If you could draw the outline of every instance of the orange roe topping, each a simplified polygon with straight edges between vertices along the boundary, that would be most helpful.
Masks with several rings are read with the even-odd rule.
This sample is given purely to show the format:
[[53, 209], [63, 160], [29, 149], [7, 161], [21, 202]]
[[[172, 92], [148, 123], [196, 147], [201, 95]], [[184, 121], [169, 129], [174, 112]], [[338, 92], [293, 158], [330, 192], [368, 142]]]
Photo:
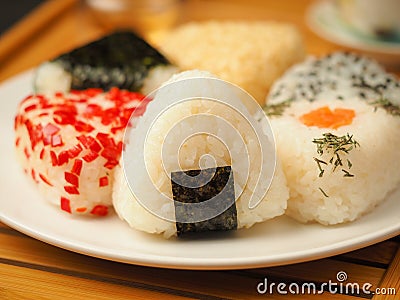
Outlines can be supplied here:
[[76, 208], [76, 212], [81, 213], [85, 212], [87, 209], [86, 207], [78, 207], [80, 208]]
[[329, 128], [336, 129], [342, 126], [349, 125], [351, 124], [355, 115], [355, 111], [351, 109], [336, 108], [332, 111], [329, 107], [325, 106], [305, 114], [300, 117], [300, 121], [304, 124], [308, 126], [316, 126], [320, 128]]

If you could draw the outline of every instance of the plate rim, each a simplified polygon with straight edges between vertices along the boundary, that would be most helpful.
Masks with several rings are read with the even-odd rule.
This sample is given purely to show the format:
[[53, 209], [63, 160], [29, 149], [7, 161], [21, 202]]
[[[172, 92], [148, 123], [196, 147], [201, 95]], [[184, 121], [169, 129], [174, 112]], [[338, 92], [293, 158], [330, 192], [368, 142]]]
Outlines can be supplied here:
[[0, 214], [0, 221], [14, 229], [37, 240], [62, 249], [96, 258], [117, 262], [135, 265], [168, 269], [191, 270], [233, 270], [282, 266], [299, 263], [312, 261], [333, 256], [338, 255], [356, 250], [387, 240], [400, 234], [400, 226], [396, 227], [383, 229], [372, 234], [358, 237], [356, 243], [354, 238], [341, 241], [329, 246], [325, 246], [301, 251], [293, 252], [292, 256], [289, 260], [286, 255], [275, 255], [273, 260], [268, 260], [264, 257], [250, 256], [243, 258], [235, 258], [236, 263], [232, 263], [229, 258], [188, 258], [143, 254], [138, 258], [133, 257], [129, 258], [124, 258], [124, 256], [104, 253], [104, 251], [91, 249], [85, 247], [73, 245], [73, 242], [53, 238], [47, 234], [43, 234], [32, 229], [22, 223], [17, 222]]

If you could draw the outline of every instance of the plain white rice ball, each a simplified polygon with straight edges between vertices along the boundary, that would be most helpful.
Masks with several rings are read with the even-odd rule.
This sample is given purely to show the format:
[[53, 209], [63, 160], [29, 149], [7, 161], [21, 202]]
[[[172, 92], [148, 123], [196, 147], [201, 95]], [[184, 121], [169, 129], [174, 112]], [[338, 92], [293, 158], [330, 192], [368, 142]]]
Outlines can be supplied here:
[[[155, 99], [149, 104], [145, 113], [129, 136], [129, 143], [139, 143], [145, 137], [144, 148], [139, 147], [138, 153], [130, 152], [128, 143], [124, 163], [125, 170], [117, 169], [113, 194], [114, 207], [120, 218], [128, 222], [131, 227], [150, 233], [162, 234], [167, 238], [177, 234], [174, 208], [170, 178], [168, 174], [173, 171], [195, 169], [230, 165], [233, 171], [236, 195], [241, 192], [236, 201], [238, 228], [248, 228], [259, 222], [284, 214], [288, 197], [288, 189], [280, 164], [275, 165], [275, 161], [267, 159], [262, 155], [262, 149], [257, 143], [257, 137], [246, 118], [253, 118], [247, 111], [245, 118], [233, 110], [227, 109], [227, 105], [200, 97], [174, 105], [174, 99], [182, 99], [188, 91], [202, 95], [203, 91], [211, 92], [215, 98], [228, 96], [212, 84], [201, 84], [194, 87], [190, 82], [182, 85], [180, 89], [166, 86], [164, 90], [157, 93]], [[189, 71], [174, 76], [169, 83], [191, 78], [216, 78], [207, 72]], [[237, 95], [233, 93], [229, 95], [233, 106], [244, 108]], [[271, 178], [259, 178], [262, 168], [272, 168]], [[149, 181], [140, 167], [142, 156], [145, 160]], [[249, 201], [253, 197], [260, 203], [254, 208], [250, 208]], [[147, 200], [145, 209], [141, 200], [136, 198], [137, 194], [144, 195]], [[134, 183], [133, 194], [124, 174], [128, 176], [134, 175], [129, 183]], [[186, 139], [192, 133], [198, 130], [212, 134], [198, 134]], [[169, 108], [157, 117], [160, 107]], [[233, 126], [229, 131], [224, 124], [224, 120]], [[266, 194], [260, 193], [263, 189], [267, 190], [271, 179], [272, 183]], [[205, 121], [200, 114], [206, 114], [211, 117]], [[169, 220], [156, 215], [168, 216]], [[130, 173], [129, 168], [134, 168], [134, 173]], [[269, 149], [275, 150], [272, 143]]]
[[178, 27], [170, 32], [161, 44], [161, 51], [175, 64], [182, 70], [198, 69], [207, 70], [222, 79], [237, 84], [252, 95], [260, 104], [264, 104], [266, 96], [271, 85], [285, 70], [305, 57], [305, 49], [302, 38], [298, 30], [293, 25], [285, 23], [260, 21], [256, 22], [234, 21], [208, 21], [206, 22], [191, 22]]

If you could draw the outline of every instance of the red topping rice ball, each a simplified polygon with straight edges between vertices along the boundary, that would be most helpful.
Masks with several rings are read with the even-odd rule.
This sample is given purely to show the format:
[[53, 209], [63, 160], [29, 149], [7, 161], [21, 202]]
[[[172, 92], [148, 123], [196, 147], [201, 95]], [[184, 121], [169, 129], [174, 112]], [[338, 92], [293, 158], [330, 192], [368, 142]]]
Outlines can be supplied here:
[[132, 114], [139, 116], [144, 112], [145, 97], [141, 94], [114, 88], [105, 93], [100, 89], [89, 89], [81, 91], [72, 91], [66, 94], [58, 93], [51, 95], [31, 95], [25, 98], [19, 105], [17, 114], [15, 118], [15, 146], [18, 158], [23, 167], [47, 200], [56, 205], [66, 212], [73, 214], [103, 216], [107, 215], [109, 208], [112, 204], [112, 189], [114, 168], [118, 165], [123, 146], [123, 134]]

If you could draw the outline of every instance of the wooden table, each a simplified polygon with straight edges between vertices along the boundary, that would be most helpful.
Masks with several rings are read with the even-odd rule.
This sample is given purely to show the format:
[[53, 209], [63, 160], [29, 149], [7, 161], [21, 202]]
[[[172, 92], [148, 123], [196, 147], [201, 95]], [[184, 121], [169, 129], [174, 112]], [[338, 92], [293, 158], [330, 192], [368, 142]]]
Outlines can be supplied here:
[[[74, 253], [54, 247], [26, 236], [0, 223], [0, 299], [177, 299], [181, 298], [212, 299], [226, 298], [233, 299], [248, 299], [268, 297], [275, 299], [309, 299], [311, 295], [280, 295], [277, 291], [271, 295], [264, 295], [257, 293], [257, 285], [267, 277], [269, 282], [300, 283], [313, 282], [317, 284], [334, 280], [338, 271], [345, 271], [351, 280], [361, 285], [367, 282], [372, 284], [371, 290], [386, 288], [386, 293], [396, 290], [398, 295], [359, 295], [353, 296], [326, 292], [315, 297], [319, 299], [354, 299], [358, 297], [378, 299], [400, 299], [400, 236], [366, 248], [337, 256], [300, 264], [269, 268], [232, 271], [191, 271], [160, 269], [123, 264], [94, 258]], [[76, 0], [53, 0], [45, 3], [25, 18], [0, 38], [0, 81], [4, 80], [74, 47], [104, 34], [105, 29], [90, 17], [85, 7]], [[288, 0], [248, 0], [244, 1], [216, 0], [192, 0], [183, 2], [180, 23], [190, 20], [217, 19], [227, 19], [268, 20], [272, 19], [296, 24], [304, 35], [308, 53], [321, 54], [344, 48], [321, 39], [308, 29], [304, 21], [304, 11], [311, 1], [307, 0], [292, 1]]]

